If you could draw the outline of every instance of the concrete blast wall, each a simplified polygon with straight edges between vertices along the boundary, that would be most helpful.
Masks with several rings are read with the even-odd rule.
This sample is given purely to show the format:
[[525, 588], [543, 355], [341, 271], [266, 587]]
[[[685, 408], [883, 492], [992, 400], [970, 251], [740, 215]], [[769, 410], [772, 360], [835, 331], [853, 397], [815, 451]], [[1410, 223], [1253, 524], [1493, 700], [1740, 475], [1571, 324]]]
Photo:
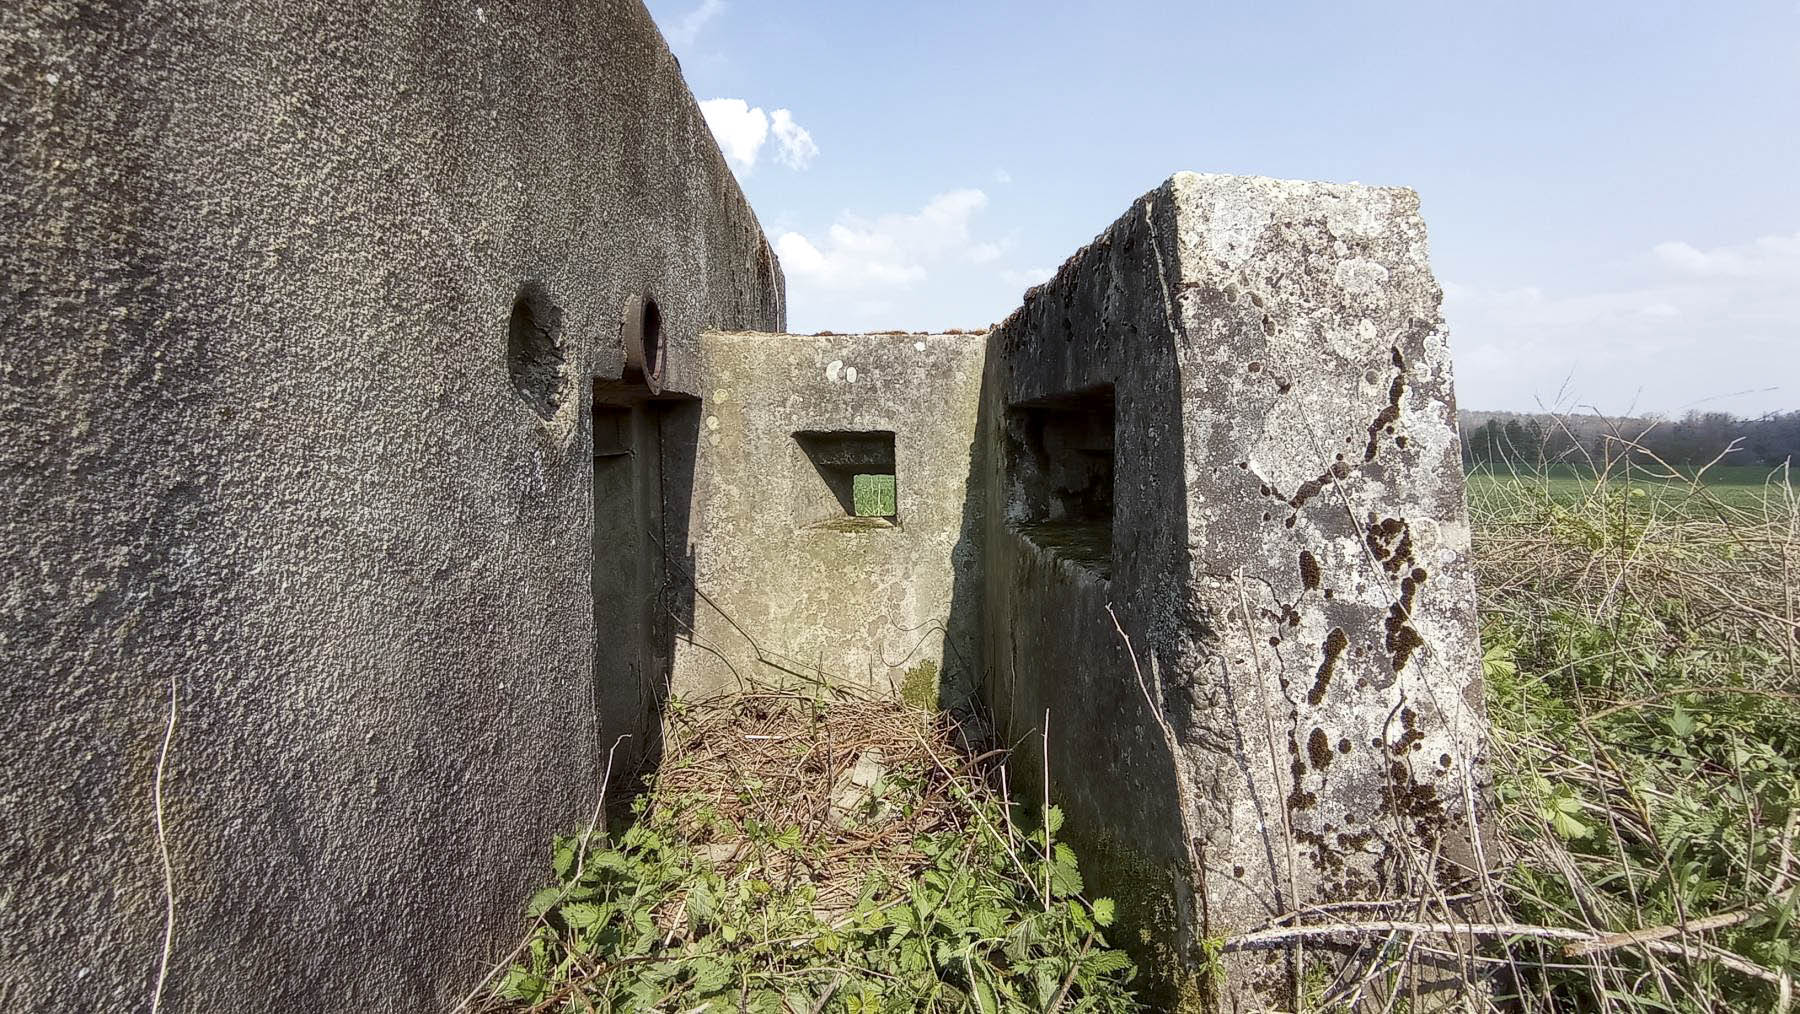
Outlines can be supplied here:
[[1, 866], [9, 885], [0, 925], [0, 1008], [77, 1011], [145, 1009], [157, 978], [165, 905], [151, 786], [176, 695], [162, 806], [177, 902], [165, 1010], [439, 1010], [517, 937], [519, 903], [545, 874], [548, 839], [591, 815], [607, 745], [645, 723], [623, 691], [595, 699], [595, 646], [637, 634], [595, 628], [591, 601], [590, 377], [620, 378], [622, 307], [648, 294], [670, 342], [706, 327], [780, 329], [783, 284], [761, 232], [640, 2], [131, 3], [26, 4], [0, 10], [0, 254], [5, 360], [0, 372], [0, 445], [9, 506], [0, 563]]
[[[898, 691], [911, 678], [917, 701], [934, 700], [941, 682], [953, 695], [968, 696], [979, 660], [978, 500], [967, 490], [982, 374], [983, 340], [972, 335], [786, 335], [703, 334], [694, 359], [704, 406], [692, 516], [692, 563], [700, 596], [693, 618], [694, 635], [679, 645], [673, 679], [677, 692], [700, 693], [731, 687], [741, 678], [845, 681]], [[857, 517], [852, 480], [857, 473], [893, 475], [896, 496], [892, 512]]]
[[[1046, 732], [1051, 795], [1068, 810], [1070, 831], [1094, 858], [1097, 886], [1120, 895], [1132, 924], [1161, 929], [1165, 972], [1203, 936], [1230, 935], [1310, 904], [1391, 897], [1464, 879], [1476, 865], [1471, 831], [1484, 735], [1469, 547], [1446, 339], [1414, 194], [1406, 190], [1177, 174], [1067, 263], [989, 338], [981, 441], [997, 449], [985, 478], [985, 690], [1009, 742], [1022, 741], [1021, 775], [1039, 769]], [[1256, 1009], [1285, 1000], [1289, 970], [1260, 955], [1230, 959], [1228, 1006]]]

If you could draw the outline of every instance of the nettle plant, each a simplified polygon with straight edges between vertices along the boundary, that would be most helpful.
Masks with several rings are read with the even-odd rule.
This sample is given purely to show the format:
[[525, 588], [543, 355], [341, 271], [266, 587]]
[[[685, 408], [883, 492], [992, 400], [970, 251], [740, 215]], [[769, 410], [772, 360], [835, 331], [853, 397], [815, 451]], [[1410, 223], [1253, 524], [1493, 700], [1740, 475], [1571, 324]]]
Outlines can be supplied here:
[[[924, 868], [899, 875], [878, 865], [868, 871], [854, 905], [836, 914], [819, 907], [819, 892], [805, 882], [784, 889], [755, 874], [762, 864], [747, 864], [735, 875], [694, 842], [734, 837], [734, 849], [799, 859], [832, 843], [809, 841], [798, 826], [717, 826], [719, 820], [702, 800], [637, 801], [637, 821], [614, 841], [565, 837], [554, 843], [554, 868], [560, 884], [537, 892], [526, 908], [534, 926], [521, 957], [495, 989], [496, 1006], [536, 1010], [837, 1012], [976, 1011], [1140, 1011], [1127, 985], [1136, 972], [1126, 954], [1108, 947], [1104, 934], [1116, 911], [1110, 898], [1085, 899], [1076, 855], [1055, 837], [1063, 815], [1052, 806], [1034, 832], [1016, 834], [1004, 803], [961, 794], [974, 819], [962, 826], [915, 836], [911, 852], [925, 858]], [[909, 804], [906, 780], [893, 779], [866, 806], [904, 808]]]

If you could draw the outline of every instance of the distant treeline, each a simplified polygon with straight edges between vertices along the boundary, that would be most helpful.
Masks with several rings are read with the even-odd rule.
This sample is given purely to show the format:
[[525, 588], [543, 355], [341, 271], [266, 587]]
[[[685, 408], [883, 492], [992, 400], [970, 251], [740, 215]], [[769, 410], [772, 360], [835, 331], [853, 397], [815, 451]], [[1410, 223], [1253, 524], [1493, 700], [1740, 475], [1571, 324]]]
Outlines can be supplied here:
[[1777, 466], [1792, 459], [1800, 462], [1800, 411], [1771, 414], [1748, 420], [1728, 413], [1691, 411], [1677, 420], [1653, 416], [1609, 419], [1595, 415], [1464, 411], [1459, 420], [1465, 464], [1505, 464], [1530, 466], [1551, 463], [1598, 464], [1627, 456], [1647, 462], [1652, 456], [1671, 466], [1693, 467], [1707, 464], [1726, 454], [1719, 464]]

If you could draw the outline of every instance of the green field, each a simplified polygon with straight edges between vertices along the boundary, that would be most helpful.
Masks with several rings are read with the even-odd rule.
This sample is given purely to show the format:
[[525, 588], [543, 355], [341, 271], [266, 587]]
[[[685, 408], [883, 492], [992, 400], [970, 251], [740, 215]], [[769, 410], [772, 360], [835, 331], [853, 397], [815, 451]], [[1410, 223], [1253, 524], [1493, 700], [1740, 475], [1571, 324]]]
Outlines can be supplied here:
[[[1644, 491], [1640, 497], [1667, 505], [1705, 507], [1714, 501], [1742, 508], [1768, 507], [1785, 512], [1800, 476], [1758, 466], [1715, 466], [1696, 475], [1695, 470], [1680, 470], [1674, 475], [1662, 470], [1616, 468], [1600, 483], [1594, 469], [1564, 464], [1554, 464], [1535, 468], [1476, 465], [1468, 469], [1468, 487], [1472, 505], [1498, 506], [1522, 491], [1543, 494], [1561, 503], [1572, 503], [1591, 496], [1598, 486], [1609, 490], [1636, 489]], [[1697, 487], [1704, 487], [1707, 495], [1695, 496]]]

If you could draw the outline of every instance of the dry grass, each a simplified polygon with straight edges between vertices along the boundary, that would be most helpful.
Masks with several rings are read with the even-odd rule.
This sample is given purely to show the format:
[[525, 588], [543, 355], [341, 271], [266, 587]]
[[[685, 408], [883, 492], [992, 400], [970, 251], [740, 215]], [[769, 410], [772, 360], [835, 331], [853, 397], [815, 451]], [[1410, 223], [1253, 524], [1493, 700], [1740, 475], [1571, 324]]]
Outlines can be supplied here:
[[[932, 861], [914, 846], [922, 835], [962, 828], [972, 813], [963, 800], [971, 793], [989, 795], [995, 782], [988, 777], [1001, 754], [975, 755], [963, 740], [963, 728], [945, 716], [934, 720], [889, 698], [848, 696], [826, 707], [810, 696], [765, 688], [678, 706], [667, 723], [664, 757], [656, 778], [656, 804], [664, 809], [658, 821], [679, 829], [684, 839], [709, 856], [727, 878], [756, 877], [789, 891], [806, 882], [818, 893], [815, 908], [823, 918], [836, 918], [856, 903], [871, 865], [878, 864], [903, 881], [919, 875]], [[787, 830], [789, 837], [777, 847], [761, 832], [766, 829]], [[879, 772], [874, 781], [856, 779], [860, 763], [864, 772]], [[903, 789], [905, 805], [890, 805], [895, 789]]]
[[1127, 988], [1132, 963], [1101, 936], [1115, 911], [1111, 901], [1083, 898], [1075, 857], [1050, 837], [1060, 816], [1022, 828], [1005, 796], [1000, 751], [980, 749], [963, 724], [886, 697], [815, 685], [810, 693], [751, 684], [733, 695], [669, 703], [661, 761], [646, 791], [634, 801], [631, 825], [612, 834], [558, 840], [554, 865], [559, 883], [532, 897], [527, 936], [466, 1005], [492, 1012], [687, 1011], [873, 1014], [878, 1011], [978, 1012], [1064, 1009], [1123, 1014], [1141, 1009]]

